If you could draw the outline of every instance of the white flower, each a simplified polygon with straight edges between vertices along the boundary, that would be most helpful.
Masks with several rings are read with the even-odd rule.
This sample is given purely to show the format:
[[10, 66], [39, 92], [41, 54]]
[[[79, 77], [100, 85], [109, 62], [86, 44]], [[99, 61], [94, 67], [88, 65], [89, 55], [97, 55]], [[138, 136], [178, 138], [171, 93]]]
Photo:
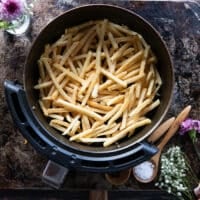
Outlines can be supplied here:
[[177, 196], [181, 196], [183, 195], [179, 192], [177, 192]]
[[183, 192], [184, 194], [189, 191], [190, 191], [191, 187], [188, 185], [190, 177], [187, 176], [187, 172], [188, 173], [190, 169], [189, 169], [183, 152], [182, 152], [180, 147], [176, 146], [168, 149], [168, 151], [161, 156], [161, 168], [160, 175], [158, 181], [155, 185], [156, 186], [162, 189], [165, 189], [168, 193], [172, 193], [176, 194], [180, 197], [182, 198]]

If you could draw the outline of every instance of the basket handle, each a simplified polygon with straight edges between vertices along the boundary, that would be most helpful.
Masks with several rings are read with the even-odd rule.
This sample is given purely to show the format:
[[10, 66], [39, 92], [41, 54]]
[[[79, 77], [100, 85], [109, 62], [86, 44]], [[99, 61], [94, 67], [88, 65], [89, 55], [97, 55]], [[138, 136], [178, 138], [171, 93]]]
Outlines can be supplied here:
[[25, 93], [24, 89], [23, 89], [22, 85], [15, 81], [16, 82], [6, 80], [4, 83], [5, 93], [6, 100], [14, 122], [15, 124], [23, 135], [39, 152], [44, 153], [44, 151], [47, 151], [49, 145], [41, 138], [40, 139], [39, 135], [35, 133], [40, 131], [37, 125], [35, 125], [32, 115], [28, 107], [28, 104], [26, 100]]
[[4, 83], [6, 100], [12, 116], [13, 120], [23, 135], [38, 152], [44, 155], [49, 159], [54, 161], [66, 167], [72, 168], [76, 168], [80, 170], [98, 172], [112, 172], [122, 170], [126, 168], [134, 166], [142, 162], [151, 158], [158, 150], [155, 146], [144, 141], [135, 144], [134, 147], [130, 147], [128, 151], [123, 150], [120, 152], [112, 154], [109, 153], [102, 157], [98, 153], [93, 155], [76, 155], [76, 153], [68, 151], [60, 146], [59, 143], [55, 144], [55, 140], [49, 139], [49, 135], [35, 118], [27, 101], [25, 92], [21, 84], [14, 82], [6, 80]]

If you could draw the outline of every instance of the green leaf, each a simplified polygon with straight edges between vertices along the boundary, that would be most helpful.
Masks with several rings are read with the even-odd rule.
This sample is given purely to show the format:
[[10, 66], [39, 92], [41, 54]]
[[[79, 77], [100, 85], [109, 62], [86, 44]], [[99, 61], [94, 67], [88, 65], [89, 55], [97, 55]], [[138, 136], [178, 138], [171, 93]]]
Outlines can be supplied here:
[[5, 29], [9, 28], [10, 24], [8, 22], [4, 21], [0, 21], [0, 29]]
[[196, 132], [193, 128], [193, 130], [191, 130], [188, 132], [189, 136], [194, 144], [197, 140], [197, 137]]

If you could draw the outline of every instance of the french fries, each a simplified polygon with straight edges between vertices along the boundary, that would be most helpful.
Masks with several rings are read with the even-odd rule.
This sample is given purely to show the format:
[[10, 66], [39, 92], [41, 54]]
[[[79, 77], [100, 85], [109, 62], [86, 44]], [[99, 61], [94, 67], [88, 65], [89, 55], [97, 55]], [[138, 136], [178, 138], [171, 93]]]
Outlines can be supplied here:
[[125, 137], [129, 137], [137, 133], [136, 129], [151, 123], [151, 119], [146, 117], [147, 113], [159, 106], [160, 102], [157, 93], [162, 84], [162, 80], [155, 66], [157, 60], [150, 47], [141, 35], [131, 30], [125, 26], [116, 24], [105, 19], [105, 20], [90, 21], [70, 28], [66, 29], [64, 34], [53, 44], [47, 44], [43, 53], [38, 61], [39, 72], [40, 76], [37, 83], [34, 88], [40, 91], [39, 104], [43, 113], [49, 120], [49, 125], [59, 131], [65, 137], [72, 141], [88, 144], [95, 143], [101, 143], [106, 147], [115, 143]]

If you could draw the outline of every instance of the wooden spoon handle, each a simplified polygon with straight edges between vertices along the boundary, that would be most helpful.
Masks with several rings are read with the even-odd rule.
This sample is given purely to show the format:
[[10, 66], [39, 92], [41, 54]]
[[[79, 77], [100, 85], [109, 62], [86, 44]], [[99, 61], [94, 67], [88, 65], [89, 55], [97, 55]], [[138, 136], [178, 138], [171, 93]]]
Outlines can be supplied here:
[[175, 117], [172, 117], [168, 119], [161, 124], [151, 135], [152, 136], [149, 136], [147, 140], [149, 140], [147, 141], [153, 143], [155, 142], [167, 131], [174, 121], [175, 119]]
[[172, 124], [162, 141], [158, 146], [159, 150], [161, 151], [163, 148], [171, 138], [177, 131], [178, 130], [180, 125], [187, 117], [188, 116], [191, 109], [191, 108], [190, 104], [189, 106], [185, 107], [180, 113]]

